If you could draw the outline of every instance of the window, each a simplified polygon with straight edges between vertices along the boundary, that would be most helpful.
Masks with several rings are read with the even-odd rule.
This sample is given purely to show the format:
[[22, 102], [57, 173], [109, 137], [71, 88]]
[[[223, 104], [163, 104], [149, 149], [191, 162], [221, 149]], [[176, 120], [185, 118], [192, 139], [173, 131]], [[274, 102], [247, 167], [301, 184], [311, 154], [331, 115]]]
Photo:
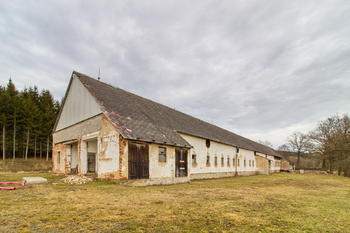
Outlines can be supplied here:
[[193, 165], [197, 164], [196, 157], [196, 155], [194, 154], [192, 154], [192, 163]]
[[227, 161], [227, 166], [230, 166], [230, 160], [228, 156]]
[[252, 166], [254, 167], [254, 159], [252, 162]]
[[233, 166], [235, 166], [235, 158], [233, 158]]
[[221, 157], [221, 166], [224, 166], [224, 157]]
[[237, 165], [239, 168], [240, 164], [240, 159], [237, 159], [237, 164], [239, 165]]
[[244, 158], [244, 167], [246, 167], [246, 160]]
[[166, 148], [162, 147], [159, 147], [159, 160], [157, 161], [162, 162], [166, 162]]
[[217, 160], [217, 156], [215, 156], [214, 161], [214, 165], [217, 166], [218, 165]]
[[210, 156], [207, 156], [206, 159], [206, 164], [209, 165], [210, 165]]
[[58, 151], [57, 154], [57, 163], [60, 164], [60, 151]]
[[209, 148], [210, 148], [210, 140], [208, 139], [206, 139], [206, 147]]

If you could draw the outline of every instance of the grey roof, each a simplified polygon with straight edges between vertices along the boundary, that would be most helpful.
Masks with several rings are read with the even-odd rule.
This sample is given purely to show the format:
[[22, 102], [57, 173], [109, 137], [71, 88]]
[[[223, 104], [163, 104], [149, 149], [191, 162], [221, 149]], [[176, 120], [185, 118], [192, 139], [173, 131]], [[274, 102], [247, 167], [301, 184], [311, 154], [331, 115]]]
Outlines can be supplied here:
[[80, 73], [74, 71], [72, 75], [76, 75], [83, 84], [92, 95], [100, 106], [103, 112], [125, 139], [136, 140], [189, 148], [193, 146], [180, 136], [177, 132], [191, 135], [234, 146], [276, 156], [283, 157], [271, 148], [270, 148], [238, 135], [216, 126], [163, 105], [136, 95], [102, 82]]

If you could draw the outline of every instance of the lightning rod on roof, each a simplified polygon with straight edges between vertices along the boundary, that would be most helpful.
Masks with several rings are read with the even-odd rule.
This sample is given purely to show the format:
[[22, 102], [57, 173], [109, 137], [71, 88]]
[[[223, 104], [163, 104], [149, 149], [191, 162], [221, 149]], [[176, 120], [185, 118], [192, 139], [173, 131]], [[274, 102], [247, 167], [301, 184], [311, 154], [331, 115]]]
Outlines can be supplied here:
[[98, 80], [100, 80], [100, 67], [99, 69], [98, 76]]

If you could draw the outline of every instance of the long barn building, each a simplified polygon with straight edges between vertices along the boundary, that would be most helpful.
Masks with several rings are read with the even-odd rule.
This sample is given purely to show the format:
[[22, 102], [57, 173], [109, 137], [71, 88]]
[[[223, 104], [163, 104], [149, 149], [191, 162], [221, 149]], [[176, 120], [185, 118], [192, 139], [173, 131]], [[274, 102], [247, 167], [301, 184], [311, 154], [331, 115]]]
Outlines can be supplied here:
[[76, 173], [80, 174], [95, 173], [98, 178], [141, 180], [145, 184], [168, 184], [188, 182], [192, 179], [214, 178], [263, 174], [270, 174], [290, 167], [289, 162], [271, 148], [265, 146], [216, 126], [203, 121], [173, 109], [115, 87], [74, 71], [72, 75], [54, 128], [53, 139], [53, 172], [64, 174]]

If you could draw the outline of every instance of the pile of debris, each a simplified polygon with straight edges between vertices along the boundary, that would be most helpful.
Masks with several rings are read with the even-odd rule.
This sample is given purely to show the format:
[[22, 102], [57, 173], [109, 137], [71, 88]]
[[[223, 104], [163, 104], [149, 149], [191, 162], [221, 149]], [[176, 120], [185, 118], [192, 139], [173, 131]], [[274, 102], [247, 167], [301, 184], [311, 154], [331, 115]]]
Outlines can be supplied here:
[[94, 179], [84, 176], [73, 175], [69, 176], [65, 177], [67, 178], [61, 179], [61, 182], [65, 183], [74, 184], [84, 184], [90, 182], [94, 181], [92, 180]]

